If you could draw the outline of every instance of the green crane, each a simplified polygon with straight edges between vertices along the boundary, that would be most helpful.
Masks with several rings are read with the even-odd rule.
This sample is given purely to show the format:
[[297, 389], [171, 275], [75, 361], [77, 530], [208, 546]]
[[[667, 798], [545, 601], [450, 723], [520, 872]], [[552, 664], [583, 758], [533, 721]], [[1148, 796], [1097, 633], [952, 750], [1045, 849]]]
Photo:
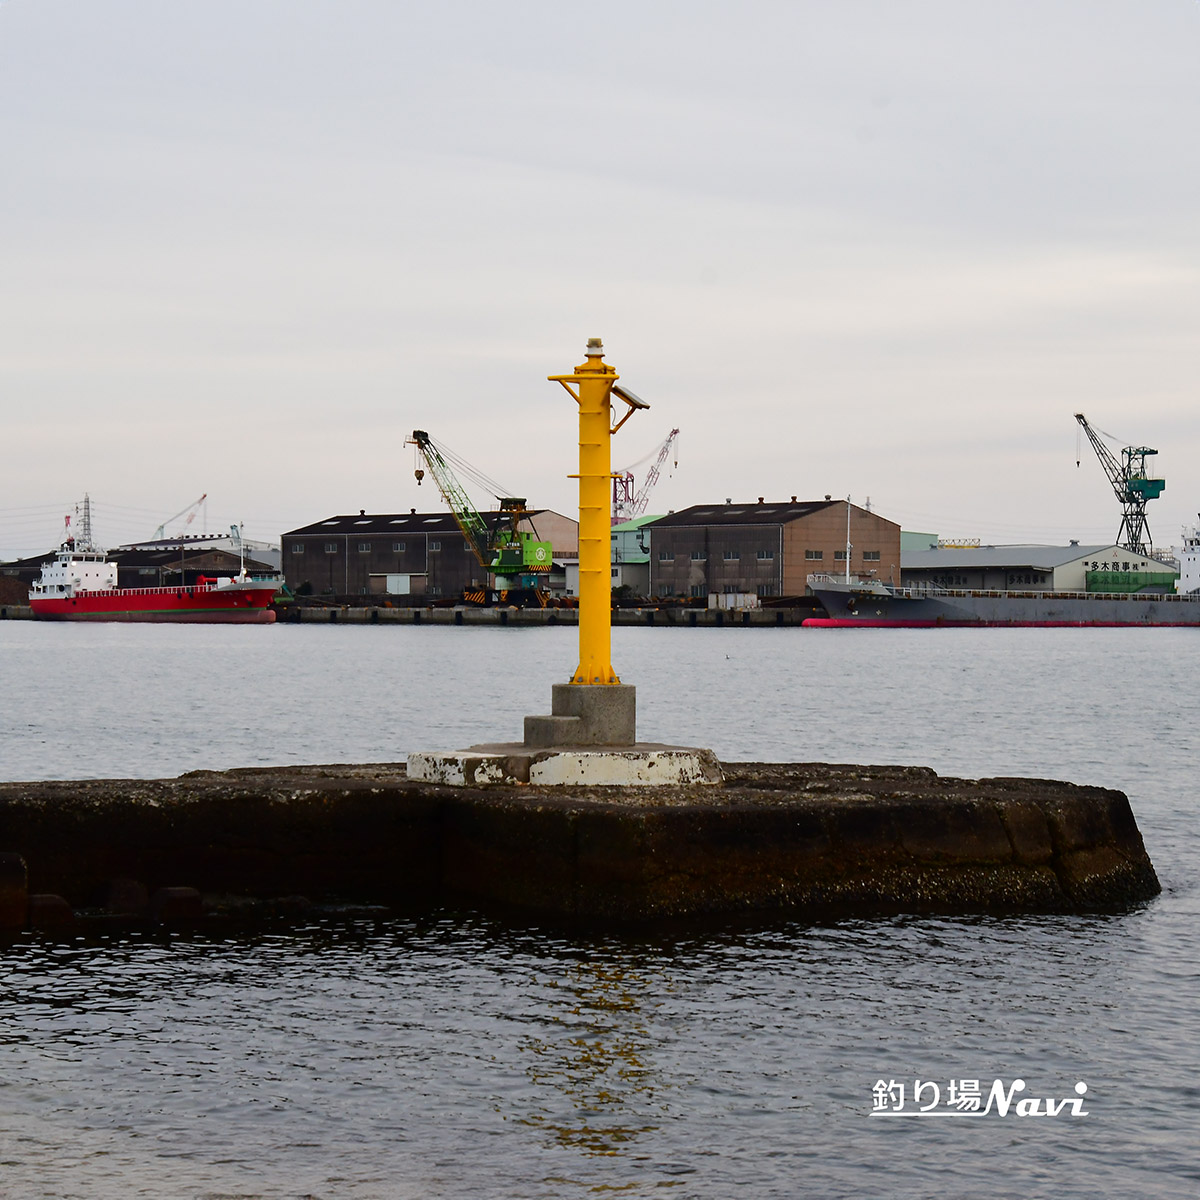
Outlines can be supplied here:
[[[1165, 479], [1148, 477], [1145, 464], [1147, 457], [1158, 453], [1155, 448], [1127, 446], [1121, 450], [1120, 463], [1102, 441], [1082, 413], [1076, 413], [1075, 418], [1092, 445], [1122, 507], [1122, 520], [1116, 543], [1134, 553], [1148, 555], [1153, 554], [1153, 545], [1146, 517], [1146, 506], [1149, 501], [1159, 497], [1165, 488]], [[1077, 468], [1081, 461], [1077, 450]]]
[[[444, 446], [438, 446], [426, 431], [415, 430], [406, 443], [415, 446], [481, 566], [495, 576], [497, 588], [537, 587], [537, 576], [547, 574], [552, 569], [552, 543], [538, 540], [535, 533], [519, 529], [519, 524], [529, 516], [524, 498], [498, 495], [500, 518], [493, 528], [475, 507], [447, 461], [450, 456], [464, 469], [468, 466]], [[425, 472], [418, 467], [415, 474], [419, 485]]]

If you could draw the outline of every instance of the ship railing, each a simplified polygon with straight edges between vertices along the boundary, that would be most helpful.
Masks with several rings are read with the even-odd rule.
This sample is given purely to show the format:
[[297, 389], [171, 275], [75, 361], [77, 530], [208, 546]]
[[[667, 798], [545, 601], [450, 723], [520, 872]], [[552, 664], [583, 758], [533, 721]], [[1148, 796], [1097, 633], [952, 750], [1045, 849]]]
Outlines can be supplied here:
[[917, 599], [940, 595], [951, 594], [949, 590], [934, 584], [923, 583], [918, 585], [907, 585], [891, 588], [893, 594], [899, 597]]
[[1113, 593], [1058, 590], [1049, 587], [1041, 589], [985, 589], [945, 588], [930, 584], [920, 584], [891, 589], [898, 596], [913, 597], [934, 596], [984, 598], [1021, 598], [1040, 599], [1049, 597], [1065, 600], [1111, 600], [1151, 602], [1182, 599], [1178, 593], [1138, 592], [1117, 592]]
[[[835, 585], [844, 586], [848, 582], [844, 574], [811, 573], [806, 576], [809, 586]], [[873, 576], [850, 575], [849, 586], [866, 587], [882, 586], [894, 591], [891, 585]]]
[[[176, 594], [180, 592], [195, 593], [205, 593], [218, 590], [218, 584], [170, 585], [155, 587], [100, 589], [80, 589], [78, 593], [96, 596], [130, 595], [155, 595]], [[262, 582], [264, 586], [271, 585], [279, 586], [278, 579], [251, 577], [251, 582]]]
[[116, 595], [131, 596], [175, 594], [180, 592], [197, 593], [212, 591], [215, 587], [208, 585], [167, 585], [156, 587], [126, 588], [118, 588], [89, 590], [81, 589], [78, 594], [84, 594], [96, 596], [112, 596]]
[[[851, 576], [850, 585], [882, 585], [894, 598], [919, 599], [932, 597], [1008, 598], [1040, 599], [1050, 597], [1063, 600], [1113, 600], [1151, 602], [1187, 600], [1187, 595], [1171, 592], [1093, 592], [1074, 590], [1057, 590], [1051, 587], [1011, 589], [952, 588], [926, 581], [898, 586], [876, 579]], [[838, 574], [814, 573], [807, 576], [809, 586], [845, 585], [845, 576]]]

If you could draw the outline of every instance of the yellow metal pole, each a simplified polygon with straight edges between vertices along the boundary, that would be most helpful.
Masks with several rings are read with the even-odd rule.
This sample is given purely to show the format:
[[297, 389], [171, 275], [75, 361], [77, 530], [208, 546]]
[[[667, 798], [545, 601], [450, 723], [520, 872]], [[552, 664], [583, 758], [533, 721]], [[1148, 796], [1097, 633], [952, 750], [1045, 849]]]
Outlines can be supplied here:
[[611, 523], [610, 519], [611, 461], [611, 393], [618, 376], [614, 368], [603, 362], [603, 348], [599, 338], [589, 339], [585, 361], [569, 376], [551, 376], [549, 380], [560, 382], [577, 401], [579, 408], [579, 664], [570, 680], [573, 684], [596, 685], [621, 683], [611, 664]]

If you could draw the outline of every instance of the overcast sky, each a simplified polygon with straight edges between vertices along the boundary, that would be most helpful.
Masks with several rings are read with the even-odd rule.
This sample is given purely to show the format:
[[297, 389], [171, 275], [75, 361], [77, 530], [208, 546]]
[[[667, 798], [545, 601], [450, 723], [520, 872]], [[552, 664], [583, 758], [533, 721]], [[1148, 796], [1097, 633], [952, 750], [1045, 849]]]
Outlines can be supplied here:
[[615, 439], [615, 466], [641, 459], [678, 425], [679, 466], [658, 485], [652, 512], [712, 500], [850, 495], [907, 528], [1002, 542], [1114, 539], [1120, 510], [1089, 447], [1076, 468], [1076, 410], [1120, 440], [1155, 447], [1168, 489], [1148, 510], [1156, 544], [1170, 545], [1200, 508], [1200, 8], [1196, 0], [805, 0], [407, 3], [392, 0], [0, 0], [0, 402], [3, 406], [0, 557], [50, 549], [70, 503], [90, 492], [102, 543], [138, 538], [205, 492], [211, 529], [244, 520], [248, 536], [266, 538], [335, 513], [443, 507], [429, 480], [418, 488], [405, 435], [419, 426], [533, 505], [575, 513], [576, 406], [546, 375], [569, 371], [596, 335], [625, 383], [651, 403]]

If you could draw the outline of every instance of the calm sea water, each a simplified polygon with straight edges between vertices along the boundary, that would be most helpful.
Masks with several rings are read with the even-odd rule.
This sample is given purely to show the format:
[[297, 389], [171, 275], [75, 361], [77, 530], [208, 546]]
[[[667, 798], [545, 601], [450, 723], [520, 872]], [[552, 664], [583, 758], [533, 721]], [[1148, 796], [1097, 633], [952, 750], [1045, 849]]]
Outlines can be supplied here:
[[[922, 763], [953, 775], [1046, 775], [1126, 789], [1166, 890], [1156, 901], [1120, 915], [993, 920], [905, 918], [811, 927], [789, 922], [684, 926], [638, 933], [515, 926], [456, 911], [419, 919], [331, 920], [235, 938], [131, 934], [61, 940], [24, 936], [0, 950], [0, 1195], [16, 1197], [404, 1197], [769, 1196], [1193, 1197], [1199, 1193], [1200, 846], [1195, 798], [1200, 632], [1187, 630], [1016, 630], [854, 631], [616, 629], [613, 663], [638, 688], [640, 736], [710, 746], [724, 758]], [[350, 627], [93, 627], [0, 623], [0, 778], [19, 779], [173, 775], [196, 767], [399, 759], [410, 750], [518, 737], [523, 714], [548, 710], [550, 686], [574, 667], [575, 631]], [[1069, 1097], [1086, 1081], [1086, 1117], [872, 1118], [873, 1084], [929, 1082], [1020, 1079], [1031, 1096]]]

